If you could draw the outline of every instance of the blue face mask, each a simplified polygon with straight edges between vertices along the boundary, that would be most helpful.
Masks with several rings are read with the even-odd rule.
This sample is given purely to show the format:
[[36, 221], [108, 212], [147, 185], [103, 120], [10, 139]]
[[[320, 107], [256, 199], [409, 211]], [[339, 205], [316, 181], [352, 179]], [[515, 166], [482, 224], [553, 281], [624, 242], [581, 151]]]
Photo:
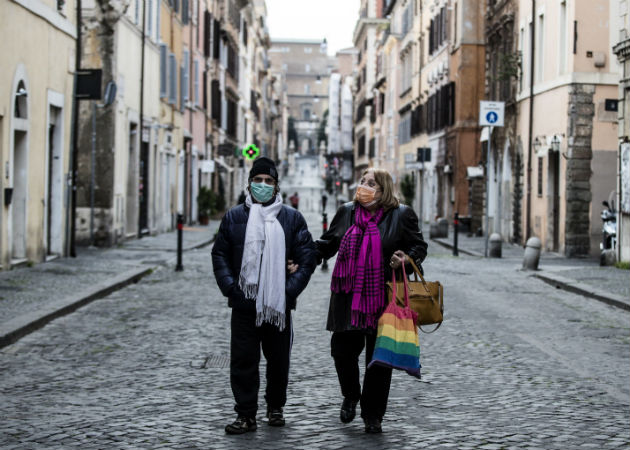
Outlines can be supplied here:
[[272, 199], [275, 188], [274, 186], [263, 183], [254, 183], [253, 181], [250, 185], [250, 190], [252, 195], [254, 199], [260, 203], [266, 203]]

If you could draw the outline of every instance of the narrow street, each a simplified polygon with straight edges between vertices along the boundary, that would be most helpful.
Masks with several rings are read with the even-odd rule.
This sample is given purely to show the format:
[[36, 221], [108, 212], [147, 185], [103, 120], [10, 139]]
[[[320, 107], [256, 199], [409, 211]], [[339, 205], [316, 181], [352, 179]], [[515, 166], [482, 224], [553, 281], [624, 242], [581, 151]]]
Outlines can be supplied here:
[[[264, 400], [260, 394], [259, 431], [241, 436], [225, 436], [223, 427], [235, 417], [229, 381], [229, 310], [215, 283], [211, 267], [209, 246], [185, 254], [185, 271], [176, 273], [172, 267], [162, 268], [139, 282], [55, 321], [0, 351], [0, 446], [4, 449], [159, 449], [200, 448], [207, 449], [295, 449], [388, 448], [527, 449], [628, 448], [630, 409], [630, 313], [554, 288], [519, 271], [520, 260], [484, 260], [470, 256], [452, 257], [446, 249], [432, 243], [425, 267], [428, 279], [439, 279], [445, 286], [446, 321], [435, 334], [421, 334], [422, 380], [395, 372], [382, 436], [365, 435], [360, 419], [344, 426], [337, 417], [341, 399], [329, 348], [330, 334], [325, 330], [330, 274], [318, 268], [298, 304], [294, 328], [295, 334], [285, 428], [269, 428], [263, 420]], [[321, 229], [318, 215], [306, 214], [312, 231]]]

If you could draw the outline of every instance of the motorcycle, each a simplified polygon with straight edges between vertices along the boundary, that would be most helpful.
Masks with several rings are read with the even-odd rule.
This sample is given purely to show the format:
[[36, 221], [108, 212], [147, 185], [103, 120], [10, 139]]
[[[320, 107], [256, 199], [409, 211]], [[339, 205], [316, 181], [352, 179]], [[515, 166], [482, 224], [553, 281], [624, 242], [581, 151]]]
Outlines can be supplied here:
[[612, 208], [607, 200], [601, 203], [607, 208], [602, 211], [600, 216], [603, 222], [602, 233], [602, 241], [600, 245], [601, 254], [600, 259], [600, 265], [609, 265], [608, 259], [614, 259], [617, 241], [616, 235], [617, 223], [617, 212], [614, 207], [614, 201], [612, 201]]

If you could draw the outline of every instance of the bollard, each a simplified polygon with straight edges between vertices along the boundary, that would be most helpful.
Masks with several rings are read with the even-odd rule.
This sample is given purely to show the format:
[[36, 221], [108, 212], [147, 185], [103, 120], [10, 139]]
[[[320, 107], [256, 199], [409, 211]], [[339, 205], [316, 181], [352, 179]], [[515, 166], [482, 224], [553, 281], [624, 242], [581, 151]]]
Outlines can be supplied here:
[[183, 214], [177, 214], [177, 263], [174, 271], [183, 271], [182, 258], [183, 234], [183, 230], [184, 218]]
[[524, 270], [537, 270], [541, 251], [541, 242], [539, 238], [535, 237], [531, 237], [527, 242], [524, 256], [523, 267]]
[[502, 241], [501, 237], [499, 233], [493, 233], [489, 238], [489, 243], [490, 247], [489, 252], [489, 257], [494, 258], [502, 258]]
[[458, 212], [455, 212], [454, 217], [453, 225], [454, 229], [454, 237], [453, 252], [453, 256], [458, 256], [458, 233], [459, 217]]
[[[323, 233], [326, 233], [327, 229], [328, 229], [327, 214], [328, 213], [324, 212], [322, 214], [322, 223]], [[321, 270], [323, 271], [327, 271], [328, 269], [327, 259], [323, 259]]]

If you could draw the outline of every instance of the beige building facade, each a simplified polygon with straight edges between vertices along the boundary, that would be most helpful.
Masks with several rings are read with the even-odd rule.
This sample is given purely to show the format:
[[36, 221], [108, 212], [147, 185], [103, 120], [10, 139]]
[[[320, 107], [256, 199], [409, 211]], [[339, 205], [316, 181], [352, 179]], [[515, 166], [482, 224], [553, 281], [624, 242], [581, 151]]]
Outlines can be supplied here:
[[[41, 262], [54, 257], [67, 255], [69, 223], [69, 192], [67, 180], [70, 170], [71, 157], [70, 152], [76, 29], [75, 1], [60, 2], [51, 0], [8, 0], [0, 3], [0, 116], [0, 185], [2, 201], [0, 205], [0, 265], [3, 270], [27, 262]], [[26, 29], [29, 37], [16, 46], [16, 37], [24, 35]]]
[[523, 55], [522, 76], [517, 96], [518, 108], [517, 136], [524, 150], [524, 238], [535, 236], [540, 237], [544, 249], [557, 251], [569, 256], [598, 255], [601, 236], [600, 204], [616, 190], [615, 180], [617, 145], [617, 122], [616, 111], [607, 111], [607, 99], [617, 99], [618, 77], [616, 62], [613, 57], [609, 26], [610, 20], [610, 1], [595, 0], [590, 2], [556, 1], [536, 1], [536, 11], [532, 11], [530, 2], [521, 1], [518, 8], [519, 45]]

